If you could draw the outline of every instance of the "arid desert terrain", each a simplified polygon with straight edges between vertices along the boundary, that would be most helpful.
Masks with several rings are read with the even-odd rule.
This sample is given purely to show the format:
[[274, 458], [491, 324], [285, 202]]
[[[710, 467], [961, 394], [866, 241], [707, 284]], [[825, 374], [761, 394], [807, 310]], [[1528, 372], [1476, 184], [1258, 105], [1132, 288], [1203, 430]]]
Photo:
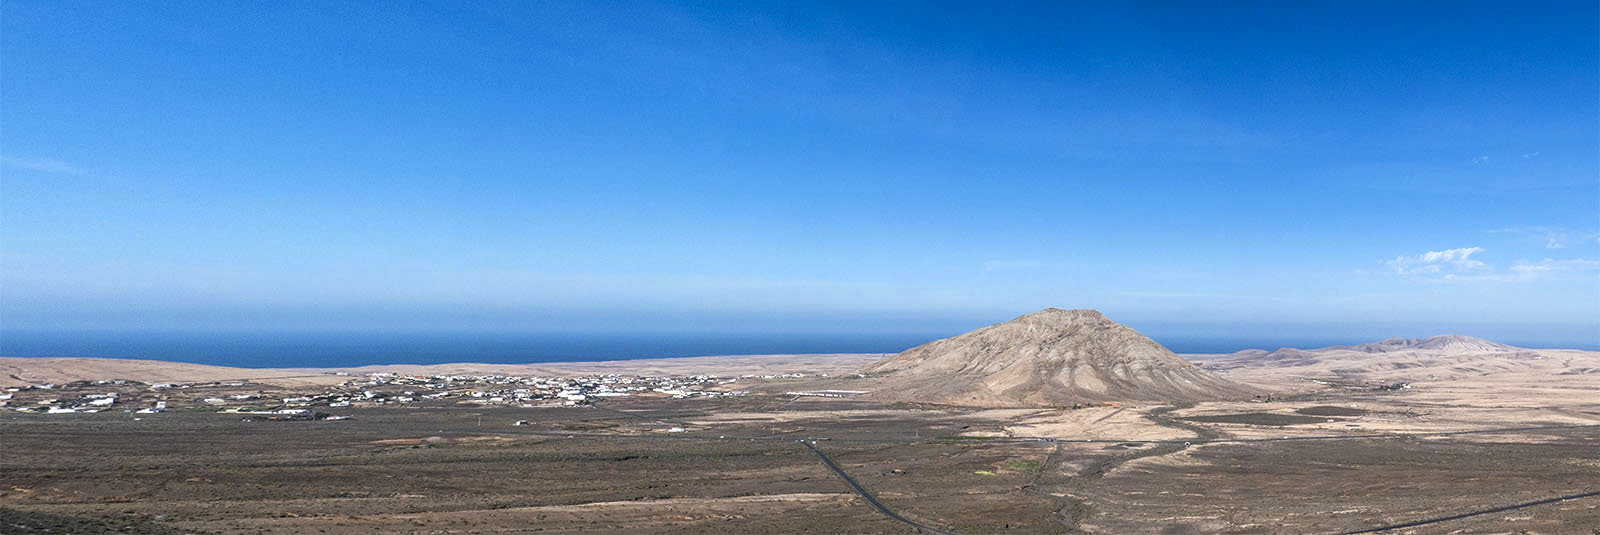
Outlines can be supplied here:
[[1133, 533], [1600, 533], [1600, 352], [1522, 349], [1457, 335], [1354, 346], [1178, 356], [1095, 312], [1051, 310], [894, 355], [763, 356], [523, 366], [396, 366], [338, 370], [253, 370], [96, 359], [0, 359], [6, 404], [0, 414], [0, 533]]

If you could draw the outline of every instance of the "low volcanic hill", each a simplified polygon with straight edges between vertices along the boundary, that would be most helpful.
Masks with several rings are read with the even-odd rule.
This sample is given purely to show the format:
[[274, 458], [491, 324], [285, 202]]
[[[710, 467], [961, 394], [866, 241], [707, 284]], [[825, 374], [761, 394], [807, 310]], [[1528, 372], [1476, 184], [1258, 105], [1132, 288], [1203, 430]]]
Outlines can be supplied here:
[[1063, 310], [1051, 308], [957, 336], [928, 343], [867, 367], [861, 373], [880, 377], [883, 385], [873, 397], [899, 400], [986, 405], [1042, 404], [1053, 405], [1102, 401], [1181, 401], [1249, 398], [1254, 391], [1250, 387], [1226, 380], [1183, 359], [1147, 337], [1092, 310]]

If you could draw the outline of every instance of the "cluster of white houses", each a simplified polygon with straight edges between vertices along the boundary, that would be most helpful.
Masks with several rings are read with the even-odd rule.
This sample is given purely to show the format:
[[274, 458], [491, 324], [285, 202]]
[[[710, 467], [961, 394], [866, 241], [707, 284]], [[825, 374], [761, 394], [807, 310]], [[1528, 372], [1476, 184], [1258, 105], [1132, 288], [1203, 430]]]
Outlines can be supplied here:
[[[119, 396], [116, 392], [102, 392], [83, 393], [71, 398], [60, 397], [38, 400], [18, 407], [9, 407], [17, 392], [31, 389], [46, 390], [60, 389], [58, 385], [36, 385], [29, 387], [17, 387], [7, 388], [5, 394], [0, 394], [0, 408], [10, 408], [18, 412], [39, 412], [51, 414], [80, 413], [94, 413], [109, 409], [118, 404]], [[134, 411], [128, 408], [128, 412], [148, 413], [163, 412], [167, 404], [163, 401], [157, 401], [153, 405]], [[123, 380], [116, 384], [126, 384]]]
[[[679, 398], [743, 395], [742, 391], [709, 390], [713, 386], [732, 382], [711, 376], [663, 377], [629, 376], [614, 374], [571, 377], [510, 376], [502, 375], [457, 375], [413, 376], [374, 372], [363, 379], [348, 381], [340, 385], [340, 390], [349, 394], [332, 397], [332, 403], [413, 403], [419, 400], [435, 400], [449, 398], [458, 403], [483, 404], [559, 404], [571, 406], [591, 403], [599, 399], [649, 395]], [[396, 392], [397, 387], [407, 389]]]
[[[386, 406], [417, 404], [533, 405], [587, 405], [603, 399], [635, 396], [682, 399], [686, 398], [740, 396], [747, 393], [728, 389], [739, 380], [706, 375], [684, 376], [636, 376], [613, 374], [565, 377], [490, 375], [409, 375], [389, 373], [373, 373], [356, 376], [341, 372], [350, 379], [317, 393], [290, 392], [264, 385], [248, 385], [244, 382], [177, 383], [146, 384], [135, 381], [81, 381], [66, 385], [49, 384], [7, 388], [0, 396], [0, 406], [23, 412], [58, 413], [95, 412], [115, 408], [128, 412], [164, 412], [171, 402], [175, 407], [241, 413], [287, 415], [319, 407]], [[27, 392], [26, 401], [12, 401], [18, 393]]]

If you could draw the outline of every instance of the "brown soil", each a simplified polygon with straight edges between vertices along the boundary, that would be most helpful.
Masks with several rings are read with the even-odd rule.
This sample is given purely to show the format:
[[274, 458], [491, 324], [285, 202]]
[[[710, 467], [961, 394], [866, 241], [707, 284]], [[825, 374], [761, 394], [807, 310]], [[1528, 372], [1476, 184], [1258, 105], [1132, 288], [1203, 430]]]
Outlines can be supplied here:
[[[413, 406], [339, 408], [354, 419], [342, 421], [268, 421], [212, 412], [45, 414], [0, 411], [0, 533], [401, 533], [909, 533], [909, 528], [871, 509], [797, 440], [808, 438], [897, 514], [956, 533], [1338, 533], [1378, 528], [1600, 490], [1600, 387], [1590, 374], [1563, 374], [1576, 368], [1552, 368], [1542, 375], [1519, 370], [1385, 390], [1366, 388], [1374, 378], [1356, 374], [1337, 384], [1264, 400], [1003, 408], [785, 396], [781, 393], [813, 387], [815, 379], [738, 383], [757, 395], [712, 399], [625, 398], [596, 407], [482, 407], [443, 402]], [[1408, 527], [1406, 533], [1585, 533], [1600, 528], [1600, 495]], [[148, 406], [154, 391], [142, 386], [84, 383], [16, 393], [18, 405], [118, 390], [127, 406]], [[159, 393], [179, 401], [244, 391], [280, 398], [303, 392], [292, 386], [247, 380], [240, 386], [202, 385]], [[1292, 366], [1272, 376], [1253, 368], [1254, 380], [1300, 385]], [[870, 384], [873, 378], [853, 378], [840, 384]]]
[[[185, 412], [135, 416], [122, 413], [60, 415], [0, 414], [8, 454], [0, 458], [0, 506], [15, 525], [61, 533], [448, 533], [591, 532], [666, 533], [907, 533], [906, 528], [871, 510], [795, 439], [810, 438], [889, 507], [910, 519], [962, 533], [1197, 533], [1300, 533], [1350, 530], [1595, 488], [1592, 476], [1600, 466], [1600, 427], [1476, 435], [1221, 443], [1247, 427], [1173, 418], [1170, 406], [1128, 409], [1155, 427], [1192, 437], [1179, 441], [1080, 442], [982, 434], [1020, 420], [1048, 418], [1035, 410], [899, 407], [871, 401], [750, 397], [715, 400], [639, 400], [595, 408], [356, 409], [350, 421], [243, 422], [237, 415]], [[1600, 525], [1600, 500], [1586, 500], [1459, 522], [1482, 531]], [[1368, 405], [1404, 402], [1393, 393], [1340, 401]], [[690, 433], [664, 433], [665, 421], [693, 423]]]

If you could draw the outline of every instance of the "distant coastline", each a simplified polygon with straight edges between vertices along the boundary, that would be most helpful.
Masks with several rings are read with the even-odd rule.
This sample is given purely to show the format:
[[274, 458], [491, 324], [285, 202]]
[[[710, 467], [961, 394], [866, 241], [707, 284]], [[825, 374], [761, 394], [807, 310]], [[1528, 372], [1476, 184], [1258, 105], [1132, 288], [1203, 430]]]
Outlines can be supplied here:
[[103, 358], [149, 360], [242, 368], [343, 368], [384, 365], [431, 365], [469, 363], [507, 365], [568, 363], [700, 357], [726, 355], [865, 354], [895, 353], [940, 337], [934, 334], [916, 333], [886, 335], [837, 334], [753, 334], [599, 333], [565, 334], [348, 332], [126, 332], [6, 331], [0, 334], [0, 356], [28, 358]]
[[810, 376], [851, 373], [889, 355], [879, 354], [805, 354], [801, 355], [741, 355], [519, 364], [501, 364], [462, 362], [420, 365], [400, 364], [319, 368], [251, 368], [208, 365], [158, 360], [66, 357], [42, 357], [32, 358], [0, 357], [0, 387], [23, 387], [31, 385], [57, 385], [80, 381], [131, 380], [154, 383], [178, 383], [242, 381], [286, 387], [297, 387], [338, 384], [360, 375], [379, 374], [417, 375], [578, 376], [604, 375], [655, 376]]
[[[29, 358], [50, 357], [109, 358], [164, 361], [244, 368], [343, 368], [378, 365], [499, 364], [542, 364], [699, 357], [719, 355], [890, 354], [957, 333], [902, 333], [880, 334], [842, 333], [794, 334], [596, 333], [564, 334], [364, 332], [185, 332], [25, 331], [7, 330], [0, 333], [0, 356]], [[1305, 349], [1371, 342], [1380, 338], [1336, 337], [1223, 337], [1163, 336], [1157, 331], [1150, 336], [1178, 354], [1219, 354], [1251, 349], [1271, 350], [1286, 347]], [[1542, 343], [1511, 339], [1503, 341], [1523, 348], [1600, 350], [1600, 344]]]

